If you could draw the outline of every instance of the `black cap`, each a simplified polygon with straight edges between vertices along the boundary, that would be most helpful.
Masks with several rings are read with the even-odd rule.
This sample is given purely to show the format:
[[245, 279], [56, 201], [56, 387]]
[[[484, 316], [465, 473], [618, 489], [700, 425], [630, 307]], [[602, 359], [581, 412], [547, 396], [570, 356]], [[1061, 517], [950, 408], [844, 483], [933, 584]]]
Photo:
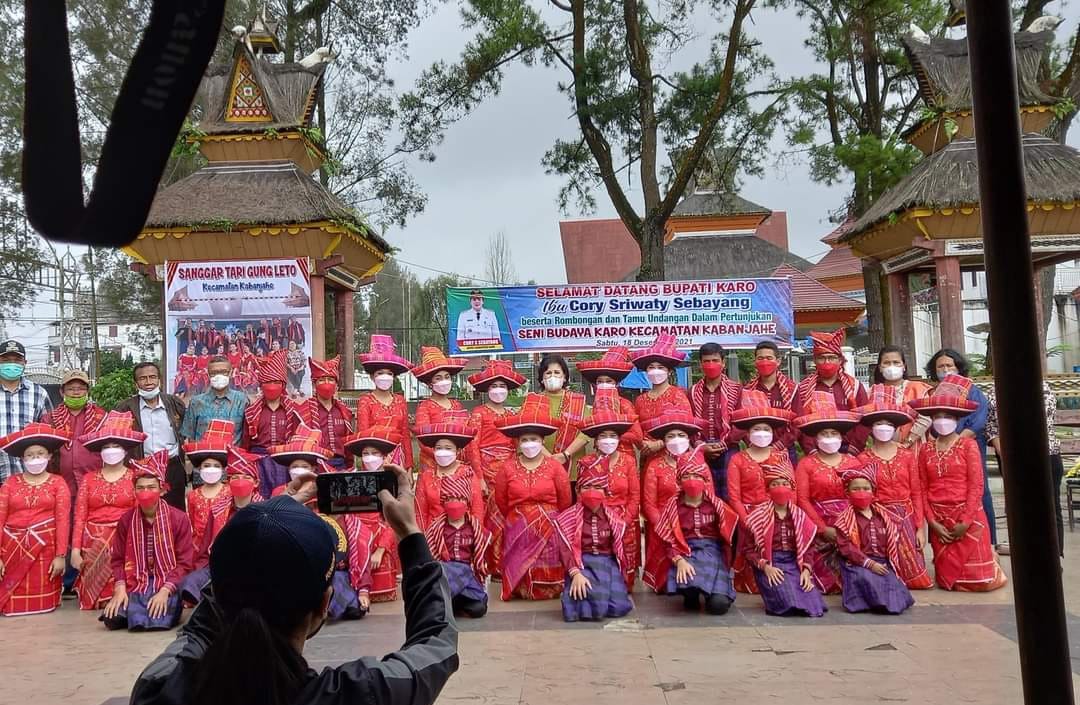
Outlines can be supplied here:
[[13, 339], [9, 339], [0, 343], [0, 355], [15, 353], [21, 356], [25, 359], [25, 347], [19, 342]]
[[333, 576], [337, 539], [327, 522], [291, 498], [282, 496], [242, 508], [227, 523], [214, 542], [209, 565], [215, 597], [227, 607], [249, 606], [264, 610], [306, 608], [315, 609]]

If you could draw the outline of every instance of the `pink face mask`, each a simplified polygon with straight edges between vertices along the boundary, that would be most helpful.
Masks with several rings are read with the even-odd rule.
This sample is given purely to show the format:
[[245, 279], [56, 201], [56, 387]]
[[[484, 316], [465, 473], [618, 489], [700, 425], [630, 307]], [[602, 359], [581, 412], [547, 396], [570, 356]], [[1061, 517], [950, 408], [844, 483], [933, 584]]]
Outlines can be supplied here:
[[376, 388], [381, 391], [386, 391], [392, 388], [394, 381], [394, 375], [384, 373], [382, 374], [378, 374], [374, 376], [373, 381]]
[[381, 468], [384, 462], [383, 456], [376, 454], [364, 454], [362, 457], [362, 464], [365, 470], [370, 471], [374, 471]]
[[598, 438], [595, 443], [597, 450], [604, 455], [609, 455], [615, 451], [619, 444], [619, 438]]

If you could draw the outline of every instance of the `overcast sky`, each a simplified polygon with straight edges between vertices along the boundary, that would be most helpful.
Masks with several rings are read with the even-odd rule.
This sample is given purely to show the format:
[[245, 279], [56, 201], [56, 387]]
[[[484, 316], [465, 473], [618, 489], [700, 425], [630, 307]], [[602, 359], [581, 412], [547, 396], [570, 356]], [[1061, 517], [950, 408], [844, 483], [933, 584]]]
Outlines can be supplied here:
[[[566, 217], [584, 217], [581, 213], [561, 214], [555, 200], [562, 179], [545, 174], [539, 161], [556, 136], [576, 136], [576, 123], [563, 96], [558, 93], [555, 82], [565, 79], [565, 70], [515, 66], [508, 70], [501, 95], [485, 104], [450, 130], [433, 163], [414, 164], [413, 173], [430, 200], [424, 213], [410, 221], [405, 229], [393, 229], [387, 235], [404, 263], [470, 275], [482, 274], [484, 249], [491, 234], [504, 229], [511, 244], [520, 278], [548, 284], [566, 281], [558, 225]], [[788, 213], [790, 249], [815, 262], [827, 249], [819, 240], [834, 227], [828, 220], [831, 213], [840, 208], [849, 190], [846, 186], [826, 187], [810, 181], [805, 162], [775, 164], [775, 157], [785, 146], [779, 130], [763, 177], [744, 179], [741, 195], [768, 208]], [[446, 3], [410, 37], [410, 59], [393, 67], [400, 87], [410, 86], [415, 75], [436, 59], [455, 60], [464, 41], [455, 3]], [[775, 70], [780, 76], [802, 75], [813, 61], [803, 42], [807, 32], [794, 13], [757, 10], [748, 29], [775, 63]], [[1066, 18], [1057, 31], [1058, 37], [1069, 37], [1078, 22], [1078, 8], [1054, 1], [1046, 10]], [[605, 194], [601, 192], [595, 217], [616, 217]], [[1073, 129], [1069, 143], [1080, 146], [1080, 131]], [[421, 279], [433, 272], [412, 266]], [[640, 191], [629, 194], [640, 210]]]

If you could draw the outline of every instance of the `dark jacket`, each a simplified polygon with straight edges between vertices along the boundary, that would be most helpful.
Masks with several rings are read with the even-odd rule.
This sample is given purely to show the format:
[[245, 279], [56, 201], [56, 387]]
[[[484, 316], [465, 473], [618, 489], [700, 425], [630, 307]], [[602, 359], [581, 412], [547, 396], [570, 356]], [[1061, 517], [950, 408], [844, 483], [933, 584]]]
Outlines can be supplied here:
[[[182, 444], [183, 440], [180, 433], [180, 429], [186, 409], [185, 405], [179, 397], [161, 392], [160, 397], [161, 402], [166, 408], [172, 429], [177, 439], [178, 443]], [[133, 426], [136, 431], [143, 431], [141, 420], [140, 405], [141, 398], [137, 394], [120, 402], [114, 407], [114, 411], [131, 413], [133, 420]], [[131, 450], [130, 457], [138, 459], [144, 456], [143, 446], [139, 444]], [[184, 456], [181, 450], [180, 459]]]
[[[433, 558], [423, 534], [412, 534], [397, 546], [402, 563], [406, 640], [401, 649], [380, 659], [369, 656], [318, 672], [309, 669], [306, 683], [294, 700], [295, 705], [351, 705], [361, 703], [385, 705], [426, 705], [434, 703], [448, 679], [458, 669], [457, 635], [448, 584], [440, 563]], [[133, 689], [130, 705], [189, 705], [195, 667], [218, 632], [218, 619], [212, 596], [205, 595], [174, 642], [142, 672]]]

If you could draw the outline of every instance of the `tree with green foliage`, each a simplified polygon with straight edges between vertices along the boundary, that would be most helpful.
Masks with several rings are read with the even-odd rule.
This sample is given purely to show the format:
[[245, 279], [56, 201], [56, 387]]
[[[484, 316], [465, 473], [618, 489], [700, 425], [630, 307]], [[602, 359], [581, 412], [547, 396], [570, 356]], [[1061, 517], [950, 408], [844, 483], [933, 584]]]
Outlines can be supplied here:
[[117, 367], [108, 373], [99, 376], [91, 391], [91, 398], [108, 411], [112, 409], [122, 401], [136, 394], [136, 387], [133, 374], [133, 364]]
[[[731, 174], [756, 171], [779, 109], [782, 93], [770, 88], [755, 90], [755, 84], [765, 81], [771, 65], [744, 31], [756, 0], [678, 0], [657, 5], [633, 0], [589, 2], [582, 0], [461, 0], [461, 11], [465, 29], [473, 34], [456, 62], [437, 61], [420, 76], [414, 90], [401, 101], [406, 117], [404, 128], [410, 139], [429, 142], [441, 136], [449, 126], [501, 91], [506, 68], [513, 63], [564, 68], [566, 79], [557, 85], [570, 104], [578, 134], [574, 139], [557, 139], [542, 161], [546, 171], [565, 178], [558, 200], [564, 212], [572, 205], [585, 212], [595, 209], [595, 189], [602, 188], [641, 250], [640, 280], [664, 279], [663, 247], [666, 223], [692, 180], [729, 183]], [[695, 44], [701, 23], [717, 23], [723, 30], [709, 38], [707, 50]], [[633, 203], [623, 173], [634, 174], [641, 193], [639, 203]], [[671, 156], [671, 166], [663, 167], [663, 149]]]

